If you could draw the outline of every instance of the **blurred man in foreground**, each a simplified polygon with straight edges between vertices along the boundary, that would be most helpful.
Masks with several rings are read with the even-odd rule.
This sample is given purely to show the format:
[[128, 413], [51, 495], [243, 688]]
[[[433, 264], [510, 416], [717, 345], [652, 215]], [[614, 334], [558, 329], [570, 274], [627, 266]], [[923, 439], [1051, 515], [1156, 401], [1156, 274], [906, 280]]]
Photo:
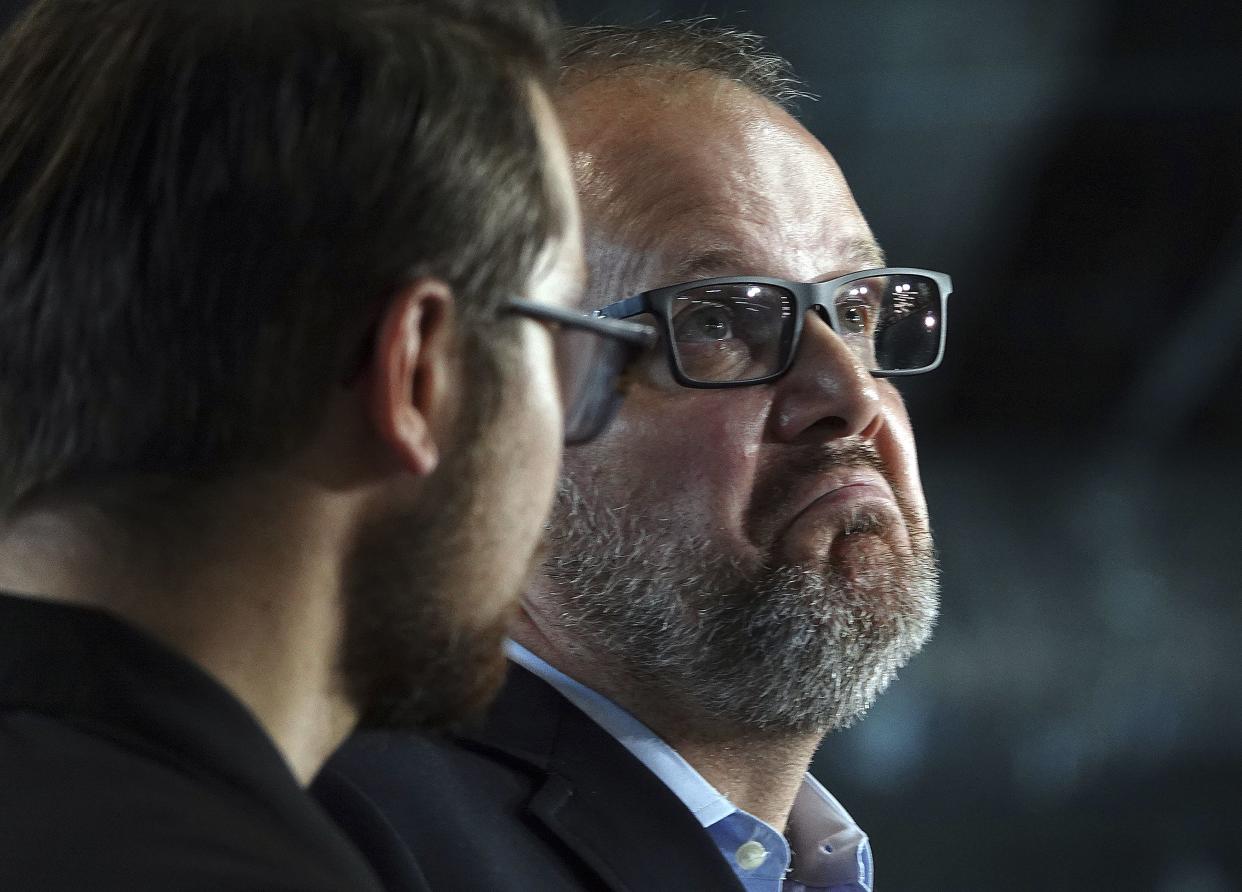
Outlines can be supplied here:
[[592, 283], [587, 305], [609, 316], [650, 319], [664, 343], [639, 371], [619, 421], [604, 438], [568, 457], [544, 570], [522, 603], [508, 683], [483, 730], [437, 746], [391, 735], [353, 741], [332, 766], [379, 803], [420, 859], [430, 881], [455, 890], [855, 890], [872, 888], [868, 837], [806, 770], [823, 736], [856, 720], [929, 636], [937, 610], [936, 568], [909, 420], [890, 377], [930, 370], [941, 360], [949, 278], [937, 272], [884, 268], [884, 259], [832, 156], [781, 107], [793, 89], [782, 61], [760, 51], [754, 38], [708, 27], [670, 25], [648, 29], [594, 28], [571, 33], [558, 104], [567, 132], [583, 207]]
[[[44, 0], [12, 27], [0, 48], [0, 597], [0, 888], [53, 890], [365, 890], [379, 888], [371, 869], [301, 788], [354, 725], [437, 727], [479, 711], [503, 676], [502, 635], [528, 571], [556, 481], [565, 409], [580, 440], [614, 400], [615, 364], [561, 380], [581, 401], [559, 406], [552, 329], [611, 337], [617, 323], [581, 321], [582, 241], [564, 145], [545, 95], [552, 59], [549, 24], [533, 4], [394, 0], [108, 0]], [[565, 371], [583, 356], [555, 356]]]

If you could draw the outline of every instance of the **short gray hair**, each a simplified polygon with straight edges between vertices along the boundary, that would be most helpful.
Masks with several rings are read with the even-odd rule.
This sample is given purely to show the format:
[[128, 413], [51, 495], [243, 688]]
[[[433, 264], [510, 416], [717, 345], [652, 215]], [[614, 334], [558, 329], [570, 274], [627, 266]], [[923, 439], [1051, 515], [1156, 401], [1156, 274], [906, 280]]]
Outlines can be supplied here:
[[692, 19], [637, 26], [609, 25], [568, 26], [563, 30], [561, 87], [570, 90], [596, 79], [610, 77], [632, 69], [669, 69], [682, 73], [705, 72], [725, 78], [788, 110], [798, 99], [811, 97], [784, 58], [766, 49], [760, 35], [722, 26], [710, 16]]

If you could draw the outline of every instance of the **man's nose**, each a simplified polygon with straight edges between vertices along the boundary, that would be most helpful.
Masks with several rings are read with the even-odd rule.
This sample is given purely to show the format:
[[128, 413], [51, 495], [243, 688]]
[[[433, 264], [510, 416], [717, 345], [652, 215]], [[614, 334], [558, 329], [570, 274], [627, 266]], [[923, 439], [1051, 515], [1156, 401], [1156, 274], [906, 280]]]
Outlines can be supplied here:
[[771, 423], [773, 435], [780, 441], [792, 442], [804, 437], [832, 439], [851, 437], [873, 438], [883, 424], [882, 405], [878, 382], [842, 338], [838, 336], [816, 308], [808, 311], [792, 367], [775, 385], [776, 395]]

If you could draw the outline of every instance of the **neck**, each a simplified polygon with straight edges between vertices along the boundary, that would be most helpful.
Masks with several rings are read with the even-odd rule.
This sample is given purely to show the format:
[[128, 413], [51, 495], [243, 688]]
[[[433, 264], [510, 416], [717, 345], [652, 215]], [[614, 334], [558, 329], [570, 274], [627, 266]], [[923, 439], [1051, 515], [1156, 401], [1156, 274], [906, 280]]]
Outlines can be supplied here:
[[623, 673], [605, 665], [592, 655], [583, 653], [549, 623], [541, 622], [538, 613], [524, 605], [512, 633], [514, 639], [550, 664], [582, 684], [606, 696], [653, 730], [731, 803], [784, 833], [796, 795], [822, 737], [819, 733], [772, 732], [719, 726], [707, 727], [657, 698], [649, 698]]
[[819, 736], [780, 735], [771, 733], [760, 736], [740, 733], [732, 737], [705, 741], [689, 739], [678, 740], [675, 733], [670, 736], [660, 735], [710, 783], [736, 806], [784, 833], [795, 799], [819, 742]]
[[0, 527], [0, 589], [103, 609], [143, 630], [204, 669], [248, 707], [267, 732], [299, 780], [305, 785], [350, 729], [356, 717], [339, 690], [335, 661], [340, 622], [337, 571], [330, 556], [342, 553], [335, 526], [307, 508], [304, 495], [261, 486], [243, 509], [221, 511], [215, 521], [198, 517], [176, 517], [152, 538], [122, 528], [98, 508], [73, 506], [29, 510]]

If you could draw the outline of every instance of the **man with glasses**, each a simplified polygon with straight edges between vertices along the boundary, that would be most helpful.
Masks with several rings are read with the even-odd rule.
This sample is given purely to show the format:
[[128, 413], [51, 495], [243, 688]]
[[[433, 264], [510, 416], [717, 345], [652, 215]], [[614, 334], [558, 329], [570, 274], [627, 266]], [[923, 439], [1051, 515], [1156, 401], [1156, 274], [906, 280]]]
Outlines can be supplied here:
[[550, 24], [535, 4], [446, 0], [243, 0], [224, 4], [159, 0], [41, 0], [0, 41], [0, 620], [0, 888], [7, 890], [379, 890], [375, 871], [412, 888], [425, 888], [404, 850], [367, 838], [374, 870], [302, 789], [355, 724], [425, 728], [458, 721], [483, 708], [504, 675], [503, 637], [553, 495], [563, 436], [580, 443], [599, 432], [616, 406], [625, 363], [654, 337], [643, 324], [583, 317], [581, 229], [563, 140], [547, 97], [553, 51]]
[[436, 884], [456, 890], [629, 890], [633, 892], [870, 890], [873, 868], [867, 836], [806, 769], [824, 735], [856, 720], [929, 636], [937, 608], [936, 569], [910, 425], [892, 378], [934, 370], [944, 354], [949, 277], [936, 271], [888, 267], [832, 156], [781, 107], [794, 91], [783, 62], [759, 50], [756, 39], [701, 24], [653, 28], [589, 28], [571, 33], [559, 97], [583, 206], [592, 284], [586, 304], [602, 316], [651, 322], [662, 343], [632, 374], [628, 399], [613, 428], [592, 445], [569, 452], [543, 569], [523, 601], [509, 654], [515, 665], [486, 725], [438, 745], [387, 737], [354, 742], [331, 767], [378, 802]]

